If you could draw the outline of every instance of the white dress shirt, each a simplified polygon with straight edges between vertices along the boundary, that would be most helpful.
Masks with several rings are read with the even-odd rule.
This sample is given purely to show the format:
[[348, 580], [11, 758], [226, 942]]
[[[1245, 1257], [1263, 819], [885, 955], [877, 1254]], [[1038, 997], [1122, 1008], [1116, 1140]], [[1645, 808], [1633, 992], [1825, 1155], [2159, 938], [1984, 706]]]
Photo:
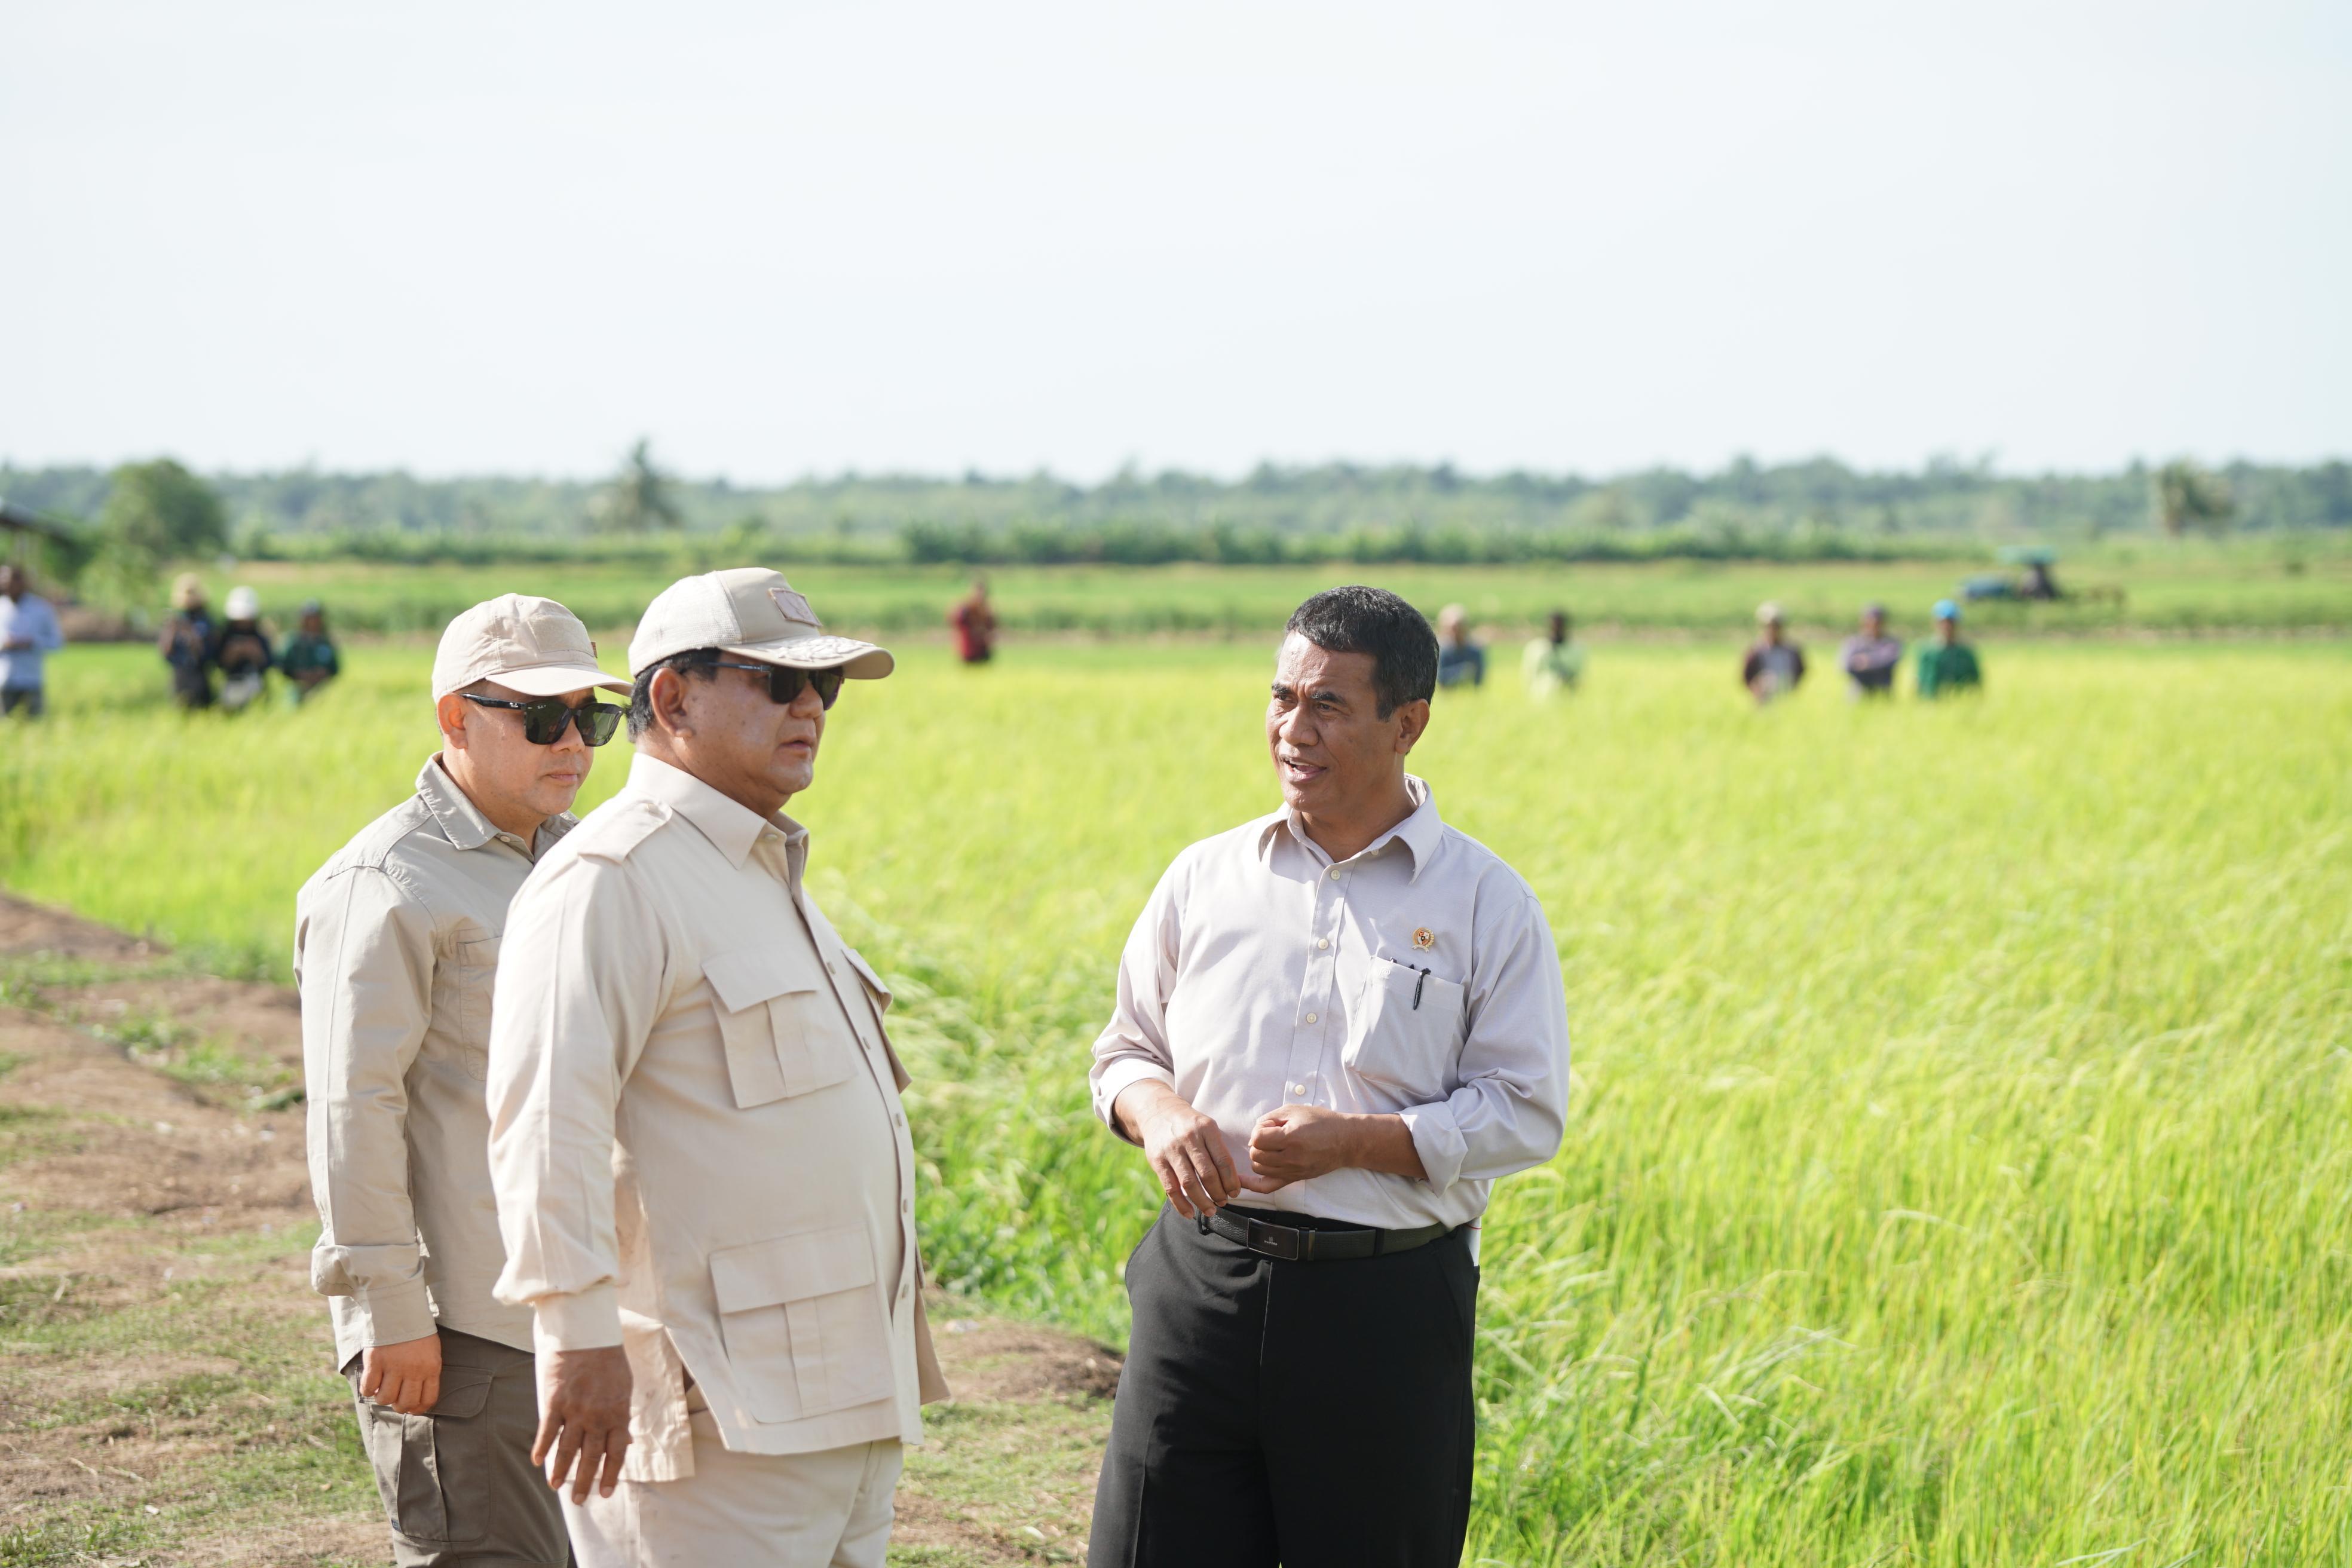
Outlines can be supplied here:
[[1427, 1174], [1425, 1181], [1351, 1167], [1238, 1202], [1388, 1229], [1469, 1223], [1483, 1214], [1494, 1179], [1549, 1161], [1561, 1140], [1569, 1079], [1569, 1039], [1559, 962], [1543, 910], [1525, 882], [1486, 847], [1442, 823], [1426, 783], [1408, 775], [1414, 811], [1356, 856], [1334, 864], [1288, 807], [1187, 847], [1167, 870], [1135, 925], [1120, 962], [1115, 1013], [1097, 1043], [1091, 1074], [1095, 1108], [1108, 1123], [1118, 1094], [1145, 1078], [1161, 1081], [1217, 1122], [1238, 1169], [1247, 1171], [1251, 1131], [1265, 1113], [1289, 1102], [1403, 1118]]

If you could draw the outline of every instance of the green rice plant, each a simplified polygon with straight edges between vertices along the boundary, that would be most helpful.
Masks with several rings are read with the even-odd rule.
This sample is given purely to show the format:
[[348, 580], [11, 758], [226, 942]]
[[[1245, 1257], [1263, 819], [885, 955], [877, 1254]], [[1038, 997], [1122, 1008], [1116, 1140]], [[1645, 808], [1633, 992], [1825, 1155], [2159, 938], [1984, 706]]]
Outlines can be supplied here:
[[[1939, 1568], [2352, 1563], [2352, 654], [2343, 643], [1990, 645], [1981, 700], [1853, 705], [1825, 676], [1769, 710], [1748, 704], [1724, 647], [1601, 645], [1576, 698], [1538, 706], [1504, 679], [1444, 697], [1415, 763], [1449, 819], [1508, 858], [1542, 896], [1559, 939], [1578, 1059], [1569, 1140], [1550, 1165], [1501, 1184], [1484, 1235], [1475, 1561], [1517, 1564], [1936, 1564]], [[996, 667], [969, 671], [919, 646], [890, 681], [854, 685], [833, 714], [815, 789], [801, 799], [815, 893], [898, 993], [892, 1025], [914, 1068], [925, 1255], [948, 1288], [1116, 1340], [1125, 1331], [1119, 1266], [1156, 1206], [1140, 1159], [1091, 1119], [1083, 1076], [1127, 928], [1171, 855], [1274, 804], [1258, 724], [1271, 648], [1253, 643], [1013, 647]], [[295, 888], [348, 834], [400, 798], [433, 743], [421, 649], [359, 648], [349, 678], [303, 711], [183, 718], [138, 695], [143, 649], [62, 661], [50, 718], [0, 750], [0, 878], [15, 889], [281, 973]], [[615, 744], [589, 782], [590, 805], [620, 785], [627, 750]]]

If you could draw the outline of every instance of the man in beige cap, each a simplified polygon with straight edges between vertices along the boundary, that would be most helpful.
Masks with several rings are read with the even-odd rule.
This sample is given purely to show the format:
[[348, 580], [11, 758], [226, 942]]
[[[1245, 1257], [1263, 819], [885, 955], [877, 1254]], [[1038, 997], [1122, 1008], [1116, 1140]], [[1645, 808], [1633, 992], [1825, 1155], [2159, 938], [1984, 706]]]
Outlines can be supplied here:
[[624, 710], [594, 700], [596, 688], [629, 689], [596, 668], [594, 647], [579, 620], [553, 600], [508, 595], [465, 611], [443, 635], [431, 682], [443, 747], [420, 771], [414, 795], [359, 833], [307, 883], [298, 897], [294, 964], [300, 993], [312, 1184], [323, 1227], [313, 1255], [313, 1285], [331, 1299], [339, 1366], [350, 1376], [400, 1564], [564, 1565], [569, 1555], [561, 1509], [541, 1484], [530, 1451], [537, 1423], [530, 1316], [491, 1294], [504, 1260], [488, 1171], [488, 1118], [483, 1090], [493, 977], [509, 901], [541, 857], [574, 825], [567, 810]]
[[514, 903], [489, 1047], [490, 1163], [508, 1256], [498, 1299], [535, 1310], [544, 1400], [538, 1451], [560, 1488], [582, 1568], [883, 1563], [903, 1444], [920, 1440], [919, 1403], [945, 1396], [924, 1323], [913, 1215], [914, 1156], [898, 1090], [908, 1079], [881, 1025], [889, 993], [805, 893], [806, 832], [780, 809], [811, 784], [828, 713], [847, 679], [880, 679], [894, 667], [883, 648], [824, 633], [807, 602], [773, 571], [739, 568], [680, 580], [652, 602], [631, 643], [630, 732], [638, 748], [626, 787], [558, 847]]

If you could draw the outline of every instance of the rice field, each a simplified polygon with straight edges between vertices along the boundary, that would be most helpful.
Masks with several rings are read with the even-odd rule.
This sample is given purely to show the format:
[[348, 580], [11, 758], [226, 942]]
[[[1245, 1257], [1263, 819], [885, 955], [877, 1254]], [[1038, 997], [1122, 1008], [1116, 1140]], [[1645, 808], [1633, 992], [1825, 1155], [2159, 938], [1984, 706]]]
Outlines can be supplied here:
[[[2352, 645], [2324, 642], [1990, 646], [1982, 701], [1853, 707], [1825, 679], [1761, 712], [1737, 688], [1734, 646], [1601, 645], [1580, 697], [1538, 707], [1508, 678], [1444, 699], [1416, 763], [1449, 818], [1512, 861], [1542, 896], [1559, 939], [1577, 1059], [1570, 1138], [1553, 1164], [1503, 1184], [1486, 1237], [1479, 1371], [1483, 1426], [1470, 1561], [1500, 1564], [1989, 1567], [2352, 1563]], [[1083, 1070], [1125, 930], [1170, 855], [1274, 802], [1257, 728], [1270, 649], [1247, 643], [1013, 647], [997, 668], [969, 672], [919, 646], [889, 682], [853, 686], [833, 718], [815, 789], [801, 800], [818, 897], [898, 987], [928, 1181], [920, 1212], [928, 1258], [953, 1290], [1116, 1340], [1124, 1332], [1118, 1268], [1155, 1202], [1139, 1159], [1088, 1120]], [[185, 719], [163, 708], [148, 649], [78, 648], [58, 661], [47, 722], [0, 731], [0, 883], [167, 939], [232, 972], [282, 973], [295, 888], [355, 827], [398, 799], [433, 743], [423, 649], [377, 646], [310, 709]], [[619, 786], [628, 752], [616, 742], [591, 779], [584, 804]]]

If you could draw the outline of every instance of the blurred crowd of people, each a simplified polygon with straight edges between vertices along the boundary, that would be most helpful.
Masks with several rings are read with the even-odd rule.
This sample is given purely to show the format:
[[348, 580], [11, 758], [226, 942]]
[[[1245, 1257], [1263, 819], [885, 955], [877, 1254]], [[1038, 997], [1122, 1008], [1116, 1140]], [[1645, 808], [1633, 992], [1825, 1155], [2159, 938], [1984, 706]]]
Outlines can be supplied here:
[[[1960, 637], [1961, 609], [1957, 602], [1947, 597], [1932, 605], [1933, 640], [1920, 649], [1914, 668], [1916, 696], [1927, 701], [1981, 689], [1982, 667], [1973, 647]], [[1864, 607], [1858, 630], [1842, 643], [1839, 658], [1850, 697], [1859, 701], [1892, 697], [1905, 649], [1904, 641], [1889, 633], [1886, 606], [1874, 602]], [[1758, 608], [1759, 636], [1744, 655], [1741, 681], [1760, 707], [1793, 691], [1805, 677], [1803, 649], [1788, 637], [1784, 614], [1777, 604], [1767, 602]]]
[[243, 710], [267, 696], [274, 672], [294, 702], [306, 701], [341, 672], [339, 652], [328, 630], [322, 605], [314, 599], [300, 605], [297, 626], [273, 647], [268, 628], [261, 619], [258, 594], [244, 584], [230, 589], [217, 618], [212, 613], [202, 580], [194, 574], [183, 574], [173, 584], [171, 612], [159, 635], [157, 647], [171, 673], [174, 701], [188, 710], [216, 707], [230, 711]]

